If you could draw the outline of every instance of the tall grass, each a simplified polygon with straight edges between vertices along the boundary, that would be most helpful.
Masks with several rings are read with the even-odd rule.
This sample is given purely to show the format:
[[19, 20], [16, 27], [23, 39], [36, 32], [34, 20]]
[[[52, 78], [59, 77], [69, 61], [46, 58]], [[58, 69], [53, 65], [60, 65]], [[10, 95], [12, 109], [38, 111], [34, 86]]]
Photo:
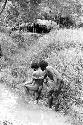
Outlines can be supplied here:
[[[6, 57], [10, 60], [5, 60], [7, 61], [10, 68], [11, 75], [13, 80], [10, 84], [17, 84], [27, 80], [28, 79], [30, 79], [32, 71], [30, 68], [30, 64], [32, 60], [38, 60], [42, 58], [43, 58], [48, 61], [49, 65], [51, 65], [57, 69], [60, 73], [65, 83], [65, 89], [64, 87], [65, 94], [65, 98], [61, 97], [60, 98], [62, 103], [61, 104], [62, 108], [67, 111], [72, 105], [73, 103], [77, 105], [78, 104], [82, 104], [83, 88], [83, 83], [82, 85], [83, 79], [83, 34], [82, 36], [83, 32], [82, 29], [62, 29], [58, 31], [53, 31], [41, 37], [38, 36], [38, 34], [33, 35], [31, 34], [26, 33], [18, 34], [15, 35], [10, 37], [6, 35], [2, 35], [4, 36], [0, 38], [2, 46], [4, 49], [4, 57], [6, 54]], [[11, 54], [13, 53], [10, 51], [14, 43], [15, 46], [14, 51], [15, 53]], [[19, 42], [21, 43], [22, 41], [21, 47], [19, 47]], [[43, 91], [43, 96], [45, 93], [45, 91]], [[25, 46], [25, 48], [22, 47]], [[20, 37], [20, 42], [19, 40]], [[5, 44], [8, 43], [10, 44]]]

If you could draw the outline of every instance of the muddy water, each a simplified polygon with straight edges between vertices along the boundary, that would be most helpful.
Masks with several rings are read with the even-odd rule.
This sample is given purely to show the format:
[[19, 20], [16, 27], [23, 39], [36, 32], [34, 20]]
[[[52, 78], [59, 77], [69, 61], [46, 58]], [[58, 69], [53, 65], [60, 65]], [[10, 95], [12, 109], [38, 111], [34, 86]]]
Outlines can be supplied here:
[[10, 122], [11, 123], [13, 123], [13, 125], [70, 125], [70, 123], [68, 123], [66, 118], [62, 115], [58, 113], [56, 113], [51, 110], [44, 108], [46, 107], [42, 107], [39, 105], [35, 104], [32, 102], [27, 104], [21, 100], [20, 100], [19, 96], [18, 96], [14, 93], [12, 92], [7, 88], [0, 84], [0, 121], [1, 123], [6, 120]]

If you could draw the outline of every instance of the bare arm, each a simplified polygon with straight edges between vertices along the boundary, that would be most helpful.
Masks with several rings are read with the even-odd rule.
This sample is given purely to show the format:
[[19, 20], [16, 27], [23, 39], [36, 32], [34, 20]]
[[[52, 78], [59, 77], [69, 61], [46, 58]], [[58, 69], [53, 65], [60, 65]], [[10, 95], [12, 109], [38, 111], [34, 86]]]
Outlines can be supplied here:
[[44, 84], [47, 86], [49, 86], [48, 82], [48, 78], [47, 76], [44, 80]]

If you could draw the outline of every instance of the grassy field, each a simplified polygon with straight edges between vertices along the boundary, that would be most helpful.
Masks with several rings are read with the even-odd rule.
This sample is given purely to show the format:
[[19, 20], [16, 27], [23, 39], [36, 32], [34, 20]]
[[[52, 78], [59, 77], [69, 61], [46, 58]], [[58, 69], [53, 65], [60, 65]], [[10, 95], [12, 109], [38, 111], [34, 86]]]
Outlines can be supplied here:
[[[12, 87], [17, 91], [18, 91], [24, 96], [26, 95], [25, 90], [21, 88], [20, 83], [23, 83], [23, 81], [30, 80], [32, 71], [30, 68], [31, 61], [34, 60], [38, 60], [42, 58], [48, 61], [49, 65], [51, 65], [57, 69], [60, 73], [61, 74], [66, 86], [66, 93], [67, 97], [64, 98], [66, 99], [61, 100], [62, 102], [63, 108], [65, 113], [69, 113], [70, 116], [72, 116], [73, 124], [76, 125], [82, 125], [83, 121], [83, 117], [82, 113], [81, 113], [83, 109], [82, 107], [83, 99], [83, 53], [83, 29], [79, 28], [81, 29], [62, 29], [54, 31], [52, 31], [48, 34], [43, 35], [35, 34], [24, 32], [16, 33], [14, 32], [10, 35], [4, 33], [0, 33], [0, 41], [2, 49], [3, 55], [3, 56], [0, 60], [0, 64], [1, 72], [0, 81]], [[14, 87], [18, 84], [19, 90]], [[82, 108], [82, 109], [81, 111], [80, 108]], [[45, 93], [45, 91], [42, 92]]]

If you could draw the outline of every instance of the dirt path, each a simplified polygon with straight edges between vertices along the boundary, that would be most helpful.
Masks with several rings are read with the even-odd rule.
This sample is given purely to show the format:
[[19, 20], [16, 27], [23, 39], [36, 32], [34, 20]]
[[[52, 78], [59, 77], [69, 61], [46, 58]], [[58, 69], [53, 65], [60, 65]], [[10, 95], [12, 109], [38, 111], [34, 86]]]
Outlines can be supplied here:
[[[12, 125], [70, 125], [67, 121], [67, 120], [64, 116], [59, 113], [56, 113], [51, 110], [44, 108], [46, 107], [41, 107], [40, 105], [34, 104], [33, 103], [27, 104], [21, 101], [19, 97], [15, 94], [11, 92], [8, 88], [4, 87], [1, 83], [0, 85], [0, 89], [1, 87], [0, 92], [0, 125], [11, 125], [9, 124], [12, 123], [14, 124]], [[2, 124], [6, 119], [9, 122], [11, 122], [7, 124]]]

